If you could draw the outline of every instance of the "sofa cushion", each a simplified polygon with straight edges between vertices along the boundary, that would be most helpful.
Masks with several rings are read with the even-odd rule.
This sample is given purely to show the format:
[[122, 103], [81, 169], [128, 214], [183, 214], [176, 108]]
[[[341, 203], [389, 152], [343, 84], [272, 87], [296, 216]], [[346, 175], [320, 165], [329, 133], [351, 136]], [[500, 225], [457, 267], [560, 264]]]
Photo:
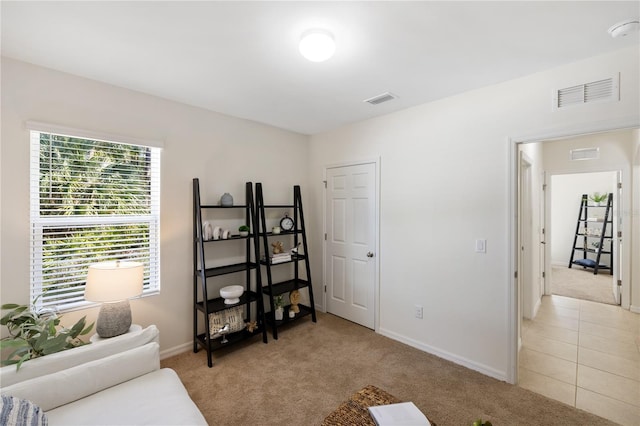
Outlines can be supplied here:
[[17, 372], [14, 364], [0, 368], [0, 383], [5, 387], [26, 380], [60, 371], [70, 367], [96, 360], [153, 342], [159, 343], [159, 331], [154, 324], [145, 329], [75, 348], [33, 359], [22, 364], [21, 368]]
[[47, 426], [47, 417], [42, 409], [30, 401], [23, 399], [10, 396], [2, 395], [0, 403], [0, 425], [31, 426]]
[[50, 374], [24, 381], [1, 389], [2, 394], [28, 399], [32, 401], [46, 411], [77, 400], [153, 371], [160, 369], [159, 354], [159, 346], [156, 342], [149, 344], [107, 357], [99, 360], [93, 361]]
[[206, 425], [207, 423], [195, 404], [190, 398], [180, 379], [173, 370], [164, 368], [142, 376], [82, 399], [47, 412], [50, 426], [63, 425], [195, 425]]

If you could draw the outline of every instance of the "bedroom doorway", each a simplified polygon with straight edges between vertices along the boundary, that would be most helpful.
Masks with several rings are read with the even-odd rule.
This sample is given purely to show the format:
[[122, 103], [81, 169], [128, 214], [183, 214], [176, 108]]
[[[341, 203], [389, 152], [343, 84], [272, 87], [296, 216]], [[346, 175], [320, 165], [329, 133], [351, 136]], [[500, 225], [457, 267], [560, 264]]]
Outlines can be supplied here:
[[[619, 204], [620, 196], [618, 185], [622, 174], [618, 171], [604, 171], [600, 172], [550, 174], [547, 186], [549, 194], [549, 250], [551, 258], [551, 267], [549, 271], [549, 283], [544, 293], [615, 305], [620, 305], [619, 277], [620, 271], [619, 255], [622, 241], [617, 237], [621, 221]], [[613, 203], [608, 219], [599, 259], [601, 267], [595, 275], [593, 269], [570, 263], [572, 253], [574, 261], [586, 258], [591, 261], [597, 258], [605, 211], [606, 207], [590, 207], [596, 203], [589, 199], [586, 215], [595, 222], [577, 222], [583, 193], [592, 198], [597, 194], [613, 194]]]

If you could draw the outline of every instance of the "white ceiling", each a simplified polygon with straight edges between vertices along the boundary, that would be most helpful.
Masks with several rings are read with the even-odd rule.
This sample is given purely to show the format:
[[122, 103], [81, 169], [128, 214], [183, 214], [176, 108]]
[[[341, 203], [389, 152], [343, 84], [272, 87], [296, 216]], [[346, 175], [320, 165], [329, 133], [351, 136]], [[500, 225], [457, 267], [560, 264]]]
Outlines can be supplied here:
[[[596, 2], [276, 2], [183, 2], [12, 2], [2, 1], [2, 55], [215, 111], [307, 134], [319, 133], [347, 124], [550, 68], [639, 43], [639, 34], [612, 40], [606, 29], [621, 20], [640, 17], [640, 2]], [[332, 31], [338, 44], [336, 55], [325, 63], [311, 63], [298, 54], [297, 45], [301, 32], [319, 27]], [[375, 106], [361, 101], [389, 90], [400, 98]]]

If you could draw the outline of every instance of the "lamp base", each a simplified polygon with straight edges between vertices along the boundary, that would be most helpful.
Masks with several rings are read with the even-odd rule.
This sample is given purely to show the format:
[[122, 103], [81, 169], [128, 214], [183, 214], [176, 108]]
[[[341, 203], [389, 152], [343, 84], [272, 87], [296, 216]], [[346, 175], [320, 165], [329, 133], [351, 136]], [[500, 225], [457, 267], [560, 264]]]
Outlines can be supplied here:
[[124, 334], [128, 331], [132, 323], [130, 304], [128, 300], [110, 303], [103, 303], [99, 312], [96, 324], [96, 330], [98, 335], [102, 338], [109, 338]]

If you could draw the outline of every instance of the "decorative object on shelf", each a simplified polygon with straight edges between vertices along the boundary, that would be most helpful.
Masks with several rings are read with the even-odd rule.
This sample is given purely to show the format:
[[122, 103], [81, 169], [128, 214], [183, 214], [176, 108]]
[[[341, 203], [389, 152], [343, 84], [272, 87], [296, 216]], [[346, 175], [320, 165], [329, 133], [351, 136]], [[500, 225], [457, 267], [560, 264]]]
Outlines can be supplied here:
[[240, 236], [243, 237], [247, 237], [249, 234], [250, 229], [248, 226], [244, 225], [243, 225], [238, 228]]
[[288, 213], [285, 213], [285, 216], [281, 219], [280, 223], [280, 227], [285, 231], [288, 232], [293, 230], [295, 226], [295, 223], [293, 219], [288, 216]]
[[207, 221], [205, 221], [203, 225], [202, 233], [202, 237], [204, 241], [207, 241], [213, 239], [213, 228], [211, 224]]
[[226, 304], [236, 304], [240, 302], [239, 298], [244, 292], [243, 286], [237, 285], [230, 285], [232, 286], [227, 286], [220, 289], [220, 296], [225, 299], [224, 302]]
[[242, 331], [246, 326], [243, 316], [243, 306], [238, 306], [209, 314], [209, 321], [211, 337], [213, 339], [221, 337], [223, 333], [219, 333], [219, 330], [223, 329], [228, 323], [229, 329], [226, 334]]
[[295, 314], [297, 314], [292, 310], [290, 309], [288, 312], [288, 314], [290, 319], [295, 318]]
[[245, 323], [247, 331], [253, 333], [258, 328], [257, 321], [251, 321]]
[[608, 197], [608, 193], [604, 193], [594, 192], [593, 194], [589, 196], [589, 199], [593, 201], [597, 206], [601, 206], [606, 205], [606, 201]]
[[281, 233], [281, 227], [279, 226], [274, 226], [272, 229], [272, 234], [275, 234], [276, 235]]
[[226, 207], [234, 206], [233, 205], [233, 196], [228, 193], [224, 193], [221, 198], [220, 201], [220, 205]]
[[102, 262], [89, 266], [84, 296], [87, 301], [103, 302], [97, 319], [96, 330], [99, 336], [103, 338], [114, 337], [126, 333], [132, 324], [129, 299], [143, 293], [144, 266], [141, 262], [119, 261], [113, 262]]
[[219, 240], [221, 236], [222, 229], [218, 226], [217, 226], [213, 228], [212, 237], [213, 240]]
[[1, 306], [2, 311], [9, 310], [2, 317], [0, 325], [7, 327], [8, 335], [0, 340], [0, 349], [7, 349], [6, 356], [2, 361], [3, 365], [15, 364], [18, 371], [23, 363], [27, 360], [87, 344], [78, 338], [81, 335], [86, 335], [93, 329], [94, 323], [85, 328], [86, 316], [84, 316], [70, 328], [60, 327], [61, 315], [58, 315], [55, 309], [47, 308], [36, 312], [34, 307], [9, 303]]
[[281, 320], [283, 320], [284, 304], [283, 295], [279, 295], [274, 297], [274, 304], [275, 308], [274, 317], [276, 321]]
[[299, 242], [297, 245], [290, 249], [290, 253], [293, 255], [297, 255], [298, 253], [299, 248], [302, 244], [302, 242]]
[[228, 230], [222, 230], [222, 233], [221, 238], [226, 240], [230, 238], [231, 234], [230, 230], [226, 229]]
[[290, 312], [299, 313], [300, 311], [298, 304], [300, 300], [300, 293], [298, 290], [294, 290], [289, 293], [290, 304], [291, 302]]
[[271, 264], [276, 264], [280, 263], [289, 262], [293, 259], [291, 254], [287, 252], [282, 252], [284, 253], [274, 254], [270, 259]]
[[275, 241], [277, 242], [272, 243], [273, 250], [273, 254], [275, 254], [284, 253], [283, 244], [283, 243], [279, 241]]

